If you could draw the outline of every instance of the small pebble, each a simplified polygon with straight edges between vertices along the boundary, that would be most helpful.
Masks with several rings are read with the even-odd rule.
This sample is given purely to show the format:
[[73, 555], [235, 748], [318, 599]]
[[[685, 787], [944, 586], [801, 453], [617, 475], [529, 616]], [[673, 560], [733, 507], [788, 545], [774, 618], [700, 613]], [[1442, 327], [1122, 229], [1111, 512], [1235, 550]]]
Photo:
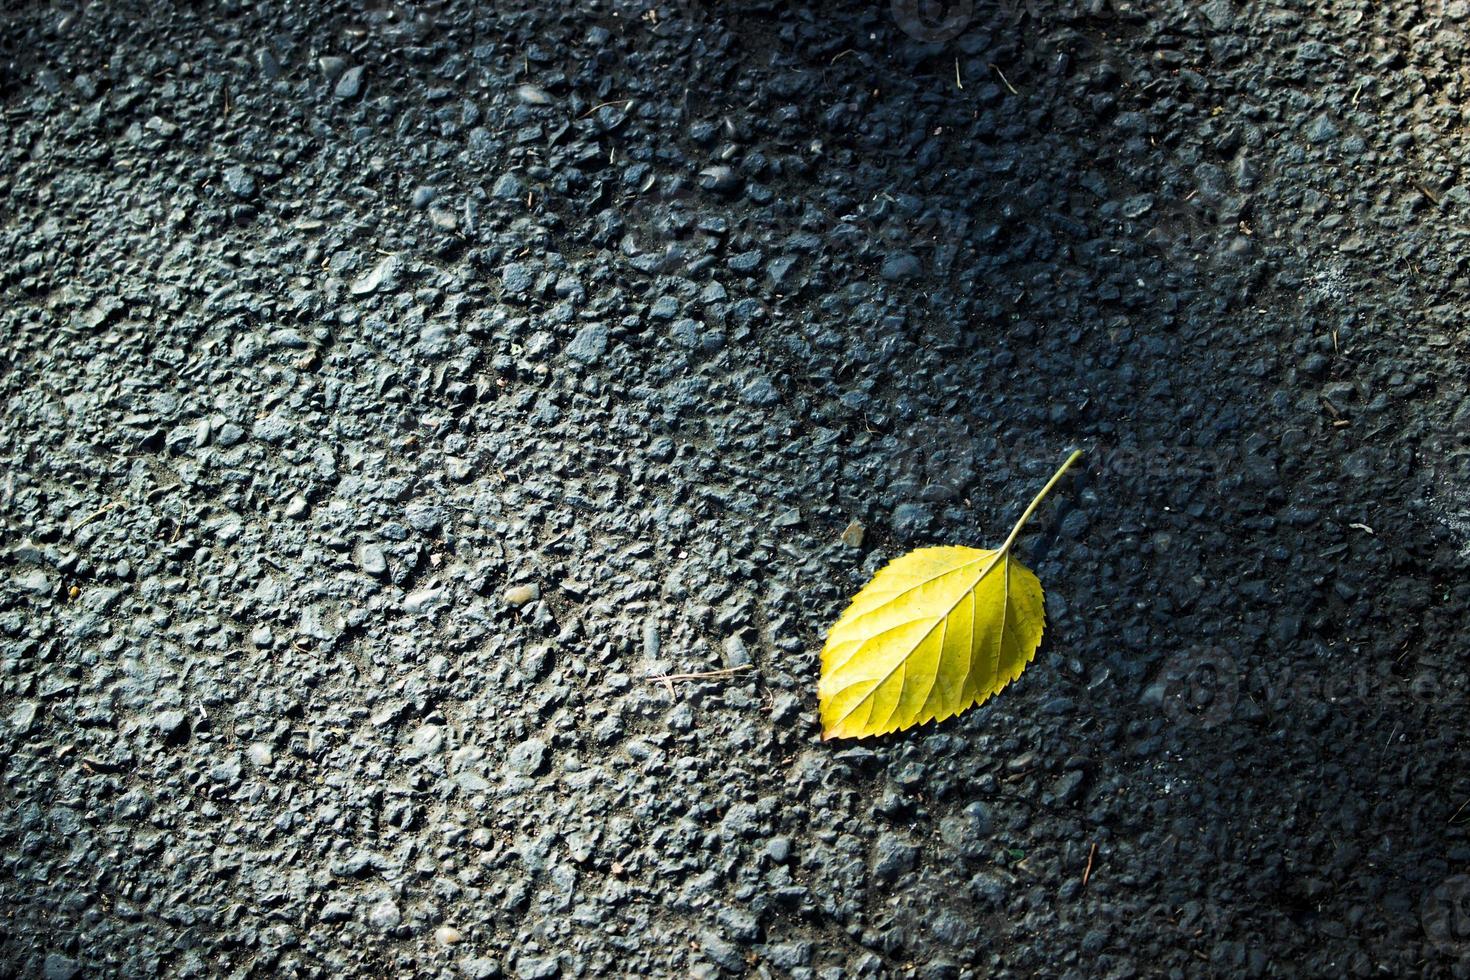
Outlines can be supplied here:
[[409, 593], [403, 600], [402, 609], [411, 614], [418, 614], [432, 611], [444, 602], [449, 595], [443, 588], [431, 587]]
[[19, 702], [12, 710], [9, 719], [13, 731], [17, 733], [27, 733], [33, 725], [38, 713], [38, 704], [34, 701]]
[[369, 295], [383, 286], [391, 287], [396, 282], [400, 261], [396, 256], [387, 256], [377, 263], [374, 268], [353, 281], [348, 290], [354, 295]]
[[51, 581], [43, 571], [36, 569], [13, 577], [10, 584], [19, 590], [39, 595], [43, 595], [52, 592], [54, 587]]
[[736, 634], [727, 638], [723, 646], [723, 655], [726, 668], [734, 668], [748, 666], [751, 662], [751, 657], [748, 649], [742, 638]]
[[467, 482], [472, 474], [469, 462], [459, 457], [445, 457], [445, 473], [447, 478], [454, 482], [461, 483]]
[[539, 585], [533, 583], [524, 585], [514, 586], [506, 590], [503, 597], [508, 605], [518, 608], [526, 605], [539, 599], [541, 595]]
[[882, 278], [891, 282], [905, 281], [916, 277], [921, 273], [922, 269], [919, 259], [911, 253], [899, 253], [889, 256], [884, 262], [880, 271]]
[[535, 106], [548, 106], [554, 104], [555, 100], [544, 88], [531, 84], [522, 84], [516, 90], [517, 97], [523, 104]]
[[187, 716], [180, 710], [166, 710], [155, 715], [153, 719], [153, 726], [166, 738], [176, 738], [187, 732], [188, 726]]
[[338, 99], [350, 99], [356, 97], [361, 92], [364, 69], [361, 65], [344, 72], [335, 87], [334, 93]]
[[253, 175], [242, 166], [234, 166], [224, 170], [223, 181], [226, 188], [230, 193], [239, 198], [246, 199], [253, 197], [256, 192], [256, 183]]
[[384, 575], [387, 570], [387, 563], [386, 558], [382, 550], [378, 545], [370, 543], [363, 543], [357, 548], [356, 559], [359, 569], [365, 573], [376, 577]]
[[707, 168], [701, 171], [699, 177], [700, 186], [707, 191], [718, 194], [732, 194], [740, 187], [740, 180], [732, 168], [728, 166], [721, 165]]
[[74, 980], [81, 976], [81, 967], [77, 961], [69, 957], [54, 953], [50, 953], [45, 957], [42, 975], [45, 980]]
[[524, 776], [531, 776], [540, 772], [545, 762], [546, 744], [540, 739], [532, 738], [518, 744], [508, 754], [507, 765], [512, 771]]
[[378, 931], [386, 933], [395, 930], [402, 922], [402, 913], [398, 906], [391, 899], [385, 898], [370, 908], [368, 915], [368, 923]]
[[506, 173], [496, 180], [490, 191], [492, 197], [503, 200], [522, 201], [525, 196], [525, 186], [519, 177], [513, 173]]
[[594, 363], [607, 351], [609, 342], [608, 330], [605, 324], [595, 323], [582, 327], [566, 349], [567, 355], [574, 360], [589, 364]]

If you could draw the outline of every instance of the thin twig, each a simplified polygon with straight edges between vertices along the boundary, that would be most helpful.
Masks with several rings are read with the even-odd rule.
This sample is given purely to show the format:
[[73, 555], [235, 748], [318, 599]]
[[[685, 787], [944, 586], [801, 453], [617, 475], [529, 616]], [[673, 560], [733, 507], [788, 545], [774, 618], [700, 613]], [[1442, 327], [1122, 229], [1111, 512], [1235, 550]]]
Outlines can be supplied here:
[[1085, 889], [1088, 883], [1094, 860], [1097, 850], [1097, 844], [1093, 841], [1090, 851], [1082, 879], [1082, 885]]
[[752, 665], [748, 664], [735, 667], [708, 671], [667, 674], [646, 677], [649, 683], [662, 683], [667, 689], [672, 700], [674, 695], [673, 681], [685, 681], [709, 679], [731, 676], [742, 671], [752, 669]]
[[1014, 95], [1019, 96], [1019, 93], [1006, 77], [1001, 69], [996, 64], [991, 64], [991, 68], [994, 70], [1008, 90]]
[[747, 670], [752, 669], [752, 665], [747, 664], [735, 667], [708, 671], [647, 676], [646, 680], [650, 682], [662, 682], [696, 680], [728, 676]]
[[85, 518], [79, 523], [72, 528], [72, 534], [103, 516], [111, 510], [118, 506], [119, 501], [113, 501], [106, 504]]
[[624, 105], [632, 103], [634, 99], [622, 99], [602, 103], [595, 105], [582, 114], [581, 118], [586, 118], [601, 108], [616, 105]]

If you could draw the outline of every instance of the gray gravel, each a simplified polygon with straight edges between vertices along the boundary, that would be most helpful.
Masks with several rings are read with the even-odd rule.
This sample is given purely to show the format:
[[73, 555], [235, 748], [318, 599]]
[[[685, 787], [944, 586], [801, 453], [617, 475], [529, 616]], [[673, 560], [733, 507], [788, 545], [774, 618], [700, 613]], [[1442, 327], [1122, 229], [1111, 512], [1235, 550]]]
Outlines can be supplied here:
[[[0, 18], [0, 974], [24, 976], [807, 977], [1470, 976], [1465, 667], [1470, 505], [1462, 107], [1469, 7], [1347, 2], [1326, 8], [1101, 0], [976, 6], [962, 23], [914, 21], [916, 4], [664, 6], [604, 4], [220, 5], [215, 12], [31, 5]], [[1019, 545], [1048, 588], [1048, 634], [1036, 667], [994, 704], [936, 727], [860, 745], [819, 742], [814, 691], [822, 632], [876, 567], [916, 543], [993, 544], [1071, 447], [1089, 456]]]

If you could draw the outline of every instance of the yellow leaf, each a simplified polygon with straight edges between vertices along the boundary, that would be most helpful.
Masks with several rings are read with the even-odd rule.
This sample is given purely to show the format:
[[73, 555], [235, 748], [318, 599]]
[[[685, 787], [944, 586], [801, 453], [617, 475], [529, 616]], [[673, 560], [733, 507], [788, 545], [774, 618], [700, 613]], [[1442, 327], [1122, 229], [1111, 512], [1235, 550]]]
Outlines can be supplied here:
[[1043, 589], [1037, 577], [1010, 554], [1013, 544], [1038, 506], [1082, 453], [1074, 452], [1026, 509], [1002, 547], [993, 550], [954, 546], [920, 548], [890, 562], [861, 590], [828, 634], [823, 651], [818, 694], [824, 739], [874, 736], [949, 717], [988, 699], [1016, 679], [1033, 658], [1044, 629]]

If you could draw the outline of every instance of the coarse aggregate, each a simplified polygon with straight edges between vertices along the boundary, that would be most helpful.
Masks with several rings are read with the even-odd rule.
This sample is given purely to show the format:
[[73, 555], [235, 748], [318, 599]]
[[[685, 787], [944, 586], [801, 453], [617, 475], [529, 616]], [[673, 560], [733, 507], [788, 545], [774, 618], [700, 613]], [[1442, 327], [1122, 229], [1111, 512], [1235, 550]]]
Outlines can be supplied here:
[[[1470, 976], [1470, 785], [1465, 752], [1470, 473], [1467, 3], [1074, 0], [923, 3], [446, 2], [124, 3], [8, 3], [0, 14], [0, 973], [26, 977], [1107, 977]], [[823, 631], [882, 563], [918, 544], [997, 545], [1027, 500], [1073, 447], [1088, 454], [1016, 546], [1047, 587], [1048, 633], [1032, 669], [995, 701], [951, 721], [868, 742], [821, 742], [814, 693]]]

